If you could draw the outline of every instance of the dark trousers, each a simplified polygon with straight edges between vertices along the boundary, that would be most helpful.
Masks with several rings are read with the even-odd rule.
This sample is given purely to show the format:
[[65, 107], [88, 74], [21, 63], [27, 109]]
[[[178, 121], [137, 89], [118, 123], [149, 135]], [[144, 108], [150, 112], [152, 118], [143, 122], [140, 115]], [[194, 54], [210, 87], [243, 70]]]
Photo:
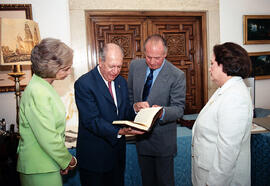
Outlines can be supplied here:
[[115, 168], [111, 171], [107, 172], [95, 172], [82, 169], [79, 170], [80, 174], [80, 178], [81, 184], [83, 186], [124, 186], [124, 168], [118, 169], [120, 168]]
[[142, 180], [143, 186], [173, 186], [175, 185], [174, 176], [174, 157], [172, 156], [160, 157], [152, 156], [148, 156], [138, 155], [138, 158], [141, 171]]

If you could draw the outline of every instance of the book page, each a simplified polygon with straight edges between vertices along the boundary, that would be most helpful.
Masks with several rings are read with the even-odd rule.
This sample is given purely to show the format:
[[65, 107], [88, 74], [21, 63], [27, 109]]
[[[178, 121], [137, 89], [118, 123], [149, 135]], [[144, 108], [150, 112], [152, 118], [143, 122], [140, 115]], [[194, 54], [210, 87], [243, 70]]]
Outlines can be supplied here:
[[265, 133], [270, 132], [270, 131], [262, 127], [257, 125], [254, 123], [252, 123], [251, 135], [252, 134]]
[[151, 126], [152, 122], [153, 119], [156, 114], [161, 108], [162, 107], [153, 107], [149, 108], [141, 109], [136, 116], [134, 122], [137, 123], [141, 123], [147, 125], [149, 127]]
[[143, 124], [137, 123], [131, 121], [125, 120], [116, 120], [118, 121], [113, 121], [113, 124], [116, 124], [125, 125], [139, 129], [146, 131], [148, 128], [147, 126]]

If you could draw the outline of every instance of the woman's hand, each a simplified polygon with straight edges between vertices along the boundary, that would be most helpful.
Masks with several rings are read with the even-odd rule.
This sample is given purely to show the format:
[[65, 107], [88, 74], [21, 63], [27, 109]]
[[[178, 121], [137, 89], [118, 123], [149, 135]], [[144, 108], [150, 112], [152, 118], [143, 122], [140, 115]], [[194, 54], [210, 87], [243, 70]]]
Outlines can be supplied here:
[[68, 173], [68, 169], [69, 171], [68, 166], [66, 169], [62, 170], [60, 170], [60, 174], [63, 175], [69, 174]]
[[75, 168], [77, 164], [77, 160], [75, 156], [72, 156], [72, 158], [67, 168], [63, 170], [60, 170], [61, 175], [65, 175], [69, 173], [67, 172], [70, 170], [76, 169]]
[[77, 160], [75, 156], [72, 156], [72, 158], [67, 168], [70, 170], [72, 170], [76, 167], [77, 163]]

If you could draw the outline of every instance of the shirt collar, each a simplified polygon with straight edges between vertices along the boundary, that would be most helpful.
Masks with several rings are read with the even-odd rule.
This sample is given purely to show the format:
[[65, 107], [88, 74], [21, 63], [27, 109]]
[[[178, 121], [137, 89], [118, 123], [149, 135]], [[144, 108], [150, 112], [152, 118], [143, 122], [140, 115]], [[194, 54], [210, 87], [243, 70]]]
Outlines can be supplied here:
[[[161, 64], [160, 68], [154, 70], [153, 72], [154, 74], [158, 74], [161, 70], [163, 67], [165, 63], [165, 59], [164, 58], [162, 65]], [[149, 74], [150, 73], [150, 69], [147, 65], [147, 74]]]
[[[109, 81], [105, 80], [100, 71], [100, 68], [98, 64], [97, 68], [99, 73], [107, 86], [108, 86], [108, 82]], [[111, 81], [113, 86], [114, 82], [114, 81]]]
[[241, 80], [242, 78], [239, 76], [233, 76], [233, 77], [226, 81], [223, 86], [218, 89], [218, 93], [221, 94], [229, 87], [236, 82]]

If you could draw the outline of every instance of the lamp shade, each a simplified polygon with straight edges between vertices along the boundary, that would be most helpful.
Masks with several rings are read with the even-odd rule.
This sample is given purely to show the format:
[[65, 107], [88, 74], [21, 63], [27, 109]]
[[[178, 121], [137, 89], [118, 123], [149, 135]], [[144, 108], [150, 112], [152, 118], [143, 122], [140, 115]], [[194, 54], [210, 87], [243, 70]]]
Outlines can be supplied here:
[[25, 19], [16, 19], [4, 18], [0, 18], [0, 55], [1, 53], [0, 60], [0, 65], [30, 65], [31, 63], [30, 58], [33, 47], [40, 42], [40, 35], [38, 25], [37, 23], [31, 20]]

